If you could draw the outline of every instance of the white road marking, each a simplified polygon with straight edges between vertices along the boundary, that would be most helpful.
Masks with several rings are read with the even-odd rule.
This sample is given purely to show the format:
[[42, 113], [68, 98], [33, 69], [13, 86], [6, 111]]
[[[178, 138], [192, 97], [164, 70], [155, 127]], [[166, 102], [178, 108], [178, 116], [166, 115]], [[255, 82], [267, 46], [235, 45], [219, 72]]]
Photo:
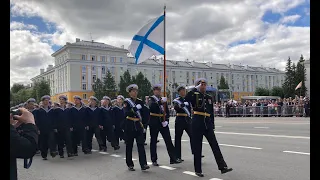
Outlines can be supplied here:
[[148, 165], [152, 165], [152, 162], [147, 162]]
[[175, 131], [175, 129], [170, 129], [171, 131]]
[[273, 137], [286, 138], [301, 139], [310, 139], [310, 137], [302, 136], [295, 136], [281, 135], [277, 135], [265, 134], [261, 134], [245, 133], [229, 132], [216, 132], [214, 133], [221, 134], [236, 135], [241, 135], [254, 136], [269, 137]]
[[124, 158], [122, 159], [126, 160], [126, 158]]
[[248, 149], [252, 149], [261, 150], [262, 148], [255, 147], [243, 146], [234, 145], [224, 144], [219, 144], [220, 146], [224, 146], [235, 147]]
[[222, 180], [224, 179], [215, 178], [213, 178], [211, 179], [209, 180]]
[[198, 176], [193, 172], [189, 171], [185, 171], [182, 173], [194, 176]]
[[220, 128], [223, 126], [214, 126]]
[[190, 140], [181, 140], [182, 142], [186, 142]]
[[300, 154], [306, 155], [310, 155], [310, 153], [301, 152], [289, 151], [282, 151], [286, 153]]
[[101, 154], [108, 154], [110, 153], [104, 152], [98, 152]]
[[97, 152], [99, 150], [92, 149], [91, 151], [93, 152]]
[[207, 142], [201, 142], [204, 144], [210, 144]]
[[161, 168], [169, 170], [175, 170], [176, 168], [171, 167], [167, 166], [158, 166]]
[[113, 154], [109, 156], [117, 157], [121, 157], [121, 156], [116, 154]]
[[173, 142], [175, 139], [172, 139]]
[[137, 159], [132, 158], [132, 161], [136, 161]]
[[294, 125], [310, 125], [310, 122], [291, 122], [293, 121], [289, 122], [291, 121], [285, 122], [264, 122], [266, 121], [262, 122], [258, 122], [242, 121], [237, 121], [231, 122], [219, 121], [219, 123], [223, 123], [236, 124], [266, 124], [264, 123], [273, 124], [279, 124]]
[[262, 129], [269, 129], [269, 127], [255, 127], [253, 128]]

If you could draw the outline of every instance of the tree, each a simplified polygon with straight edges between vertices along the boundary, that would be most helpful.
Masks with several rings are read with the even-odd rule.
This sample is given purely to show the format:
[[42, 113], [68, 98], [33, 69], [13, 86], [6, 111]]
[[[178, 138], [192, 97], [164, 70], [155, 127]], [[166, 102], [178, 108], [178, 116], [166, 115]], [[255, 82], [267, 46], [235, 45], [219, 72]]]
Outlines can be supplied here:
[[270, 91], [268, 89], [260, 87], [257, 87], [255, 91], [255, 96], [269, 96], [270, 95]]
[[92, 88], [94, 92], [94, 96], [98, 99], [102, 99], [105, 94], [105, 88], [103, 83], [98, 77], [92, 86]]
[[274, 86], [271, 90], [271, 94], [269, 95], [274, 96], [278, 96], [282, 98], [284, 97], [284, 92], [282, 87], [280, 87]]
[[25, 86], [22, 84], [14, 83], [16, 84], [13, 84], [12, 88], [11, 86], [11, 91], [13, 94], [18, 92], [19, 90], [24, 89], [25, 89]]
[[43, 80], [42, 80], [39, 82], [34, 83], [34, 84], [33, 88], [32, 88], [34, 92], [31, 92], [31, 96], [35, 96], [32, 98], [34, 98], [39, 101], [40, 101], [42, 96], [46, 95], [50, 95], [50, 86], [48, 82], [49, 81]]
[[139, 72], [136, 76], [132, 77], [132, 83], [134, 83], [138, 85], [139, 89], [138, 98], [143, 99], [141, 100], [145, 100], [145, 96], [146, 96], [150, 95], [151, 89], [151, 84], [149, 80], [144, 76], [142, 72]]
[[285, 93], [285, 95], [283, 95], [287, 98], [288, 97], [293, 97], [294, 95], [294, 81], [295, 67], [294, 62], [293, 64], [289, 56], [287, 62], [285, 70], [285, 81], [283, 85], [282, 86]]
[[128, 70], [127, 71], [126, 70], [122, 76], [120, 76], [119, 90], [119, 94], [124, 95], [128, 94], [127, 93], [126, 90], [127, 86], [128, 86], [133, 83], [132, 82], [131, 76]]
[[302, 83], [302, 84], [301, 88], [297, 89], [295, 92], [295, 94], [302, 95], [300, 96], [305, 96], [306, 90], [307, 90], [305, 86], [306, 74], [306, 70], [304, 65], [304, 61], [305, 61], [302, 55], [301, 56], [298, 63], [297, 64], [295, 74], [295, 84], [294, 89], [301, 81]]
[[15, 103], [18, 104], [26, 102], [28, 99], [32, 97], [32, 95], [31, 97], [33, 89], [29, 89], [31, 88], [27, 89], [26, 88], [19, 90], [15, 95]]
[[228, 83], [226, 81], [224, 77], [225, 76], [221, 76], [219, 86], [218, 84], [218, 89], [229, 89]]
[[109, 72], [111, 71], [108, 71], [106, 77], [105, 75], [103, 83], [104, 85], [105, 95], [110, 97], [111, 98], [116, 96], [116, 85], [115, 80], [111, 73]]

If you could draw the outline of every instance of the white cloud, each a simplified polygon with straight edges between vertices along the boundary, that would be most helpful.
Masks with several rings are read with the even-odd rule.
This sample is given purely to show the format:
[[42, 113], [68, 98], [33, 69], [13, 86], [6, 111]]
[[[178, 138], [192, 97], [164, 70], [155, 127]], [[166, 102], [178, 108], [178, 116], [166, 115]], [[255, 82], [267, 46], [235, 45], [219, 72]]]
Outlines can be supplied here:
[[24, 24], [20, 22], [18, 22], [14, 21], [10, 23], [10, 30], [19, 30], [26, 29], [33, 30], [37, 30], [37, 27], [34, 25], [28, 24]]
[[297, 21], [301, 16], [297, 14], [295, 15], [287, 16], [283, 17], [280, 21], [282, 23], [293, 23]]
[[10, 87], [14, 83], [18, 82], [21, 83], [28, 83], [32, 77], [39, 74], [39, 69], [44, 68], [49, 64], [53, 64], [53, 58], [50, 56], [53, 52], [50, 45], [46, 43], [41, 42], [40, 36], [34, 34], [28, 30], [11, 30], [10, 33]]
[[[167, 3], [167, 59], [183, 60], [184, 59], [212, 61], [218, 63], [227, 63], [272, 66], [283, 70], [288, 56], [297, 61], [302, 53], [307, 60], [310, 54], [310, 27], [288, 27], [280, 24], [295, 22], [301, 15], [296, 15], [284, 17], [276, 24], [264, 23], [261, 19], [266, 11], [270, 11], [281, 14], [302, 4], [306, 0], [217, 0], [213, 4], [211, 0], [179, 0], [171, 1], [163, 0], [152, 2], [148, 0], [97, 0], [93, 3], [86, 0], [67, 0], [43, 1], [13, 0], [12, 15], [34, 16], [40, 16], [48, 23], [56, 26], [57, 31], [52, 34], [36, 34], [23, 30], [27, 28], [13, 29], [17, 33], [19, 29], [24, 35], [36, 39], [33, 44], [43, 47], [37, 59], [46, 59], [50, 62], [40, 60], [33, 73], [38, 74], [39, 66], [43, 67], [51, 63], [50, 56], [52, 52], [50, 45], [63, 45], [67, 42], [74, 42], [76, 37], [85, 40], [90, 40], [90, 31], [94, 40], [120, 47], [122, 44], [127, 48], [131, 41], [133, 35], [150, 19], [161, 14], [163, 3]], [[16, 53], [23, 52], [31, 57], [32, 53], [26, 50], [27, 44], [11, 51]], [[256, 40], [255, 44], [242, 44], [230, 47], [232, 42]], [[10, 61], [17, 61], [20, 59], [16, 58]], [[12, 70], [13, 75], [17, 70]]]

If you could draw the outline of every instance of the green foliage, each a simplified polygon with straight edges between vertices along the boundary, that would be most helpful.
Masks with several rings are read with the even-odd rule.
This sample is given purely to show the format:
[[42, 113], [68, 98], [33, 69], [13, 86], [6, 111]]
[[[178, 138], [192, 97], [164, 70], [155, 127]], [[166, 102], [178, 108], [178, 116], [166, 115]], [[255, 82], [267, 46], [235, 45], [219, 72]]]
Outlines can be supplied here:
[[15, 83], [15, 85], [14, 83], [12, 87], [11, 88], [11, 92], [13, 93], [17, 93], [19, 90], [24, 89], [25, 89], [25, 86], [22, 84]]
[[145, 100], [145, 96], [146, 96], [150, 95], [151, 89], [151, 84], [149, 80], [144, 76], [142, 72], [139, 72], [136, 76], [132, 78], [132, 83], [137, 84], [139, 88], [138, 98], [143, 99], [141, 100]]
[[257, 96], [269, 96], [270, 94], [270, 90], [262, 87], [257, 87], [254, 95]]
[[221, 76], [219, 86], [218, 84], [218, 89], [229, 89], [228, 83], [226, 81], [224, 77], [225, 76]]
[[42, 96], [47, 95], [51, 95], [50, 92], [50, 87], [49, 83], [45, 80], [42, 80], [39, 82], [34, 83], [34, 84], [33, 88], [32, 88], [34, 92], [33, 92], [30, 94], [35, 97], [32, 98], [34, 98], [38, 101], [40, 101]]
[[[295, 97], [296, 94], [304, 96], [306, 92], [305, 82], [306, 78], [306, 71], [304, 65], [304, 61], [305, 61], [302, 55], [301, 55], [300, 59], [297, 64], [297, 65], [291, 61], [290, 56], [289, 59], [288, 59], [285, 71], [285, 81], [283, 85], [282, 85], [284, 93], [284, 97], [288, 98], [289, 97]], [[296, 86], [301, 82], [302, 80], [302, 87], [298, 89], [295, 91]]]
[[94, 95], [98, 100], [102, 99], [105, 94], [105, 86], [102, 81], [101, 81], [98, 77], [92, 86], [92, 90], [94, 91]]
[[105, 91], [105, 95], [110, 97], [111, 98], [115, 97], [116, 95], [116, 91], [117, 87], [115, 81], [115, 80], [110, 71], [109, 70], [104, 78], [103, 82]]
[[126, 70], [122, 76], [120, 76], [119, 90], [119, 94], [121, 95], [125, 95], [123, 96], [127, 95], [126, 88], [128, 86], [131, 84], [132, 84], [132, 79], [130, 74], [128, 70], [127, 71]]
[[284, 97], [284, 92], [282, 87], [278, 87], [276, 86], [271, 89], [271, 94], [269, 95], [274, 96], [278, 96], [282, 98]]

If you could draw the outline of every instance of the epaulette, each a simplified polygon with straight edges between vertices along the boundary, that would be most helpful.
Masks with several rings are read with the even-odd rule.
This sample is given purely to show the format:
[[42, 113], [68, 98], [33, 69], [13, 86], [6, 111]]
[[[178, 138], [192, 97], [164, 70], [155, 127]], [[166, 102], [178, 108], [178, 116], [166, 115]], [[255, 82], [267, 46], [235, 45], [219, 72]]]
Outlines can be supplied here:
[[142, 99], [138, 98], [136, 99], [142, 101]]

